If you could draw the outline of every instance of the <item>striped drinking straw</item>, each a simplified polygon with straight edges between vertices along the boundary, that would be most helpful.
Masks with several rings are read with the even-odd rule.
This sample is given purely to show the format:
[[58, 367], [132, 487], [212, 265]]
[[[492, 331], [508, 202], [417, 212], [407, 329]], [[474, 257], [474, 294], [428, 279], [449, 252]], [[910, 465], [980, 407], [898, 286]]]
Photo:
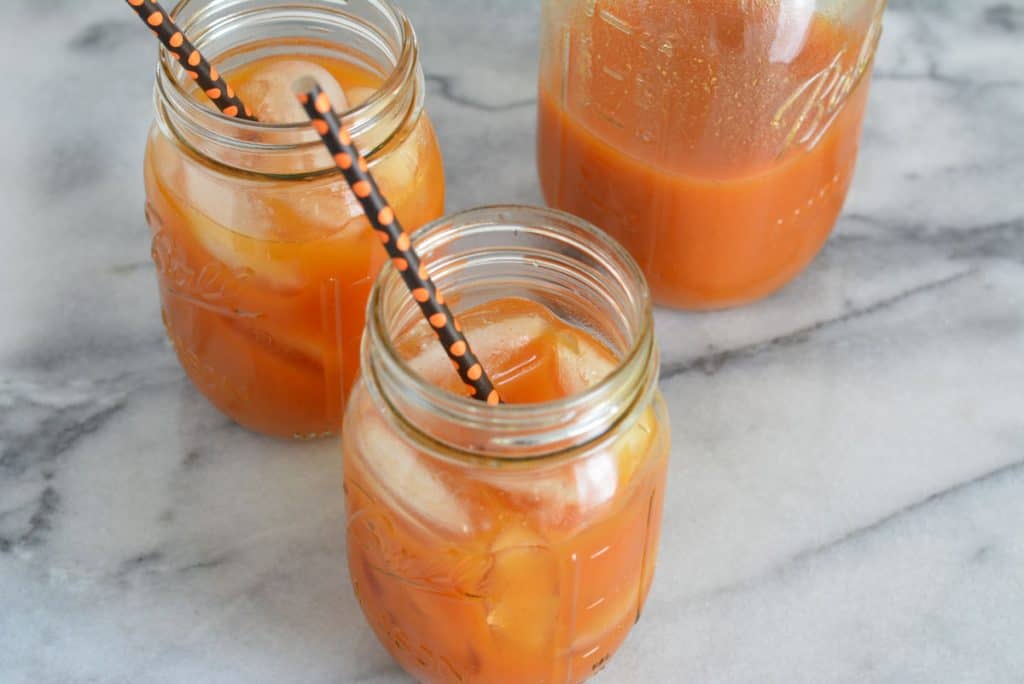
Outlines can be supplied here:
[[293, 89], [310, 118], [312, 125], [321, 138], [354, 194], [360, 202], [367, 217], [427, 320], [439, 338], [462, 380], [472, 392], [473, 398], [495, 405], [500, 402], [499, 394], [471, 349], [460, 327], [412, 246], [410, 236], [402, 227], [369, 171], [367, 164], [333, 110], [329, 98], [312, 77], [297, 81]]

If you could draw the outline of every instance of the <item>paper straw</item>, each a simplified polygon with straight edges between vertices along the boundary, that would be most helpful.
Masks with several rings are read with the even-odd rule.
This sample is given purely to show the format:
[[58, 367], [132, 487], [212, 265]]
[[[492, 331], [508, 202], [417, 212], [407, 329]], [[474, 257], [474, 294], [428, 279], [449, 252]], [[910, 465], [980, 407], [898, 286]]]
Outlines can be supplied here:
[[463, 381], [472, 392], [472, 397], [492, 405], [500, 403], [499, 394], [471, 349], [457, 322], [412, 246], [410, 236], [402, 227], [395, 213], [381, 193], [363, 158], [334, 111], [327, 95], [312, 77], [298, 80], [294, 87], [298, 98], [348, 184], [361, 204], [366, 215], [422, 312], [437, 335]]
[[146, 23], [172, 56], [176, 58], [191, 79], [196, 81], [204, 93], [220, 111], [229, 116], [247, 120], [255, 121], [250, 109], [237, 97], [234, 91], [178, 27], [159, 3], [152, 0], [126, 0], [142, 20]]

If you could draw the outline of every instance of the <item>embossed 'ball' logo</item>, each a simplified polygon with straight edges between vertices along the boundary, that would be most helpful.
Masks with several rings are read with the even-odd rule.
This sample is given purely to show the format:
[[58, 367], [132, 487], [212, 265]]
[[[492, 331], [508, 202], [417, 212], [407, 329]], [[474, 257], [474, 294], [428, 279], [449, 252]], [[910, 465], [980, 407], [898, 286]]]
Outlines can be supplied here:
[[881, 14], [885, 3], [881, 3], [865, 36], [855, 60], [846, 59], [848, 51], [845, 47], [839, 51], [828, 65], [800, 84], [775, 112], [771, 122], [773, 127], [787, 131], [780, 150], [780, 156], [793, 145], [814, 147], [842, 109], [850, 93], [861, 82], [872, 60], [881, 32]]

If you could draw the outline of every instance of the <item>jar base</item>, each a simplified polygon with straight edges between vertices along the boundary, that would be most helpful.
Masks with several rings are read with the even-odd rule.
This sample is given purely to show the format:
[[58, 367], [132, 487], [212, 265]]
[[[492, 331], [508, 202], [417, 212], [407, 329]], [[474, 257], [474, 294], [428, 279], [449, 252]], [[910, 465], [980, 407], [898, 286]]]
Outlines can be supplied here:
[[681, 311], [698, 312], [724, 311], [743, 307], [769, 298], [781, 292], [801, 276], [819, 255], [827, 242], [827, 235], [808, 255], [780, 274], [744, 288], [735, 288], [732, 293], [719, 295], [703, 293], [692, 290], [686, 290], [659, 284], [655, 278], [649, 279], [654, 304], [659, 307]]

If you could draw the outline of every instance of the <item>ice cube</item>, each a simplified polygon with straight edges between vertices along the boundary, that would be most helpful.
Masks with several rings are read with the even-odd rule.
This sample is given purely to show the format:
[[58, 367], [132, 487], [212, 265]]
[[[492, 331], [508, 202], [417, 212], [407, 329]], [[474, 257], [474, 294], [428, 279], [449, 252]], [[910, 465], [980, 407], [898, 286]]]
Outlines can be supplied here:
[[[276, 290], [291, 292], [302, 287], [304, 280], [297, 264], [276, 257], [276, 252], [264, 241], [272, 238], [272, 218], [268, 209], [246, 185], [211, 168], [186, 154], [176, 145], [163, 136], [156, 136], [152, 147], [153, 165], [162, 193], [173, 205], [165, 219], [170, 225], [184, 227], [207, 255], [234, 273], [244, 273], [272, 286]], [[198, 272], [206, 263], [193, 263], [192, 267]]]
[[639, 470], [651, 462], [657, 428], [657, 414], [653, 408], [648, 408], [630, 425], [601, 450], [575, 462], [540, 473], [528, 471], [500, 470], [484, 476], [488, 484], [504, 492], [542, 526], [566, 532], [584, 520], [588, 514], [625, 496], [635, 480]]
[[[262, 212], [262, 221], [273, 234], [272, 238], [286, 241], [298, 241], [322, 237], [348, 227], [365, 228], [365, 222], [360, 220], [363, 215], [360, 205], [339, 176], [336, 180], [294, 185], [284, 190], [264, 186], [249, 200], [250, 210]], [[293, 89], [294, 82], [307, 76], [316, 80], [328, 96], [335, 111], [342, 112], [366, 100], [376, 91], [371, 87], [354, 87], [347, 92], [326, 69], [312, 62], [294, 59], [258, 64], [247, 80], [239, 86], [239, 96], [251, 107], [256, 118], [262, 123], [308, 123], [308, 116], [295, 96]], [[322, 160], [315, 154], [299, 154], [282, 161], [278, 172], [303, 173], [313, 171]], [[235, 156], [226, 162], [240, 168], [260, 168], [243, 153], [232, 152]]]
[[483, 583], [484, 596], [487, 609], [486, 622], [491, 629], [496, 642], [510, 649], [509, 653], [538, 652], [552, 648], [559, 608], [559, 570], [558, 559], [542, 537], [524, 526], [516, 525], [507, 528], [500, 533], [492, 546], [493, 564]]
[[[161, 183], [176, 199], [182, 223], [210, 257], [234, 272], [244, 272], [278, 292], [293, 293], [303, 288], [308, 281], [294, 253], [273, 243], [296, 243], [328, 237], [337, 238], [344, 232], [352, 232], [357, 241], [366, 227], [362, 211], [340, 177], [302, 184], [276, 183], [231, 175], [186, 153], [167, 137], [158, 135], [153, 140], [154, 167]], [[285, 102], [307, 120], [286, 80], [292, 76], [311, 71], [333, 97], [340, 95], [338, 102], [347, 107], [348, 102], [342, 90], [326, 70], [314, 64], [297, 60], [274, 63], [243, 85], [245, 96], [259, 96], [253, 102], [269, 111], [271, 119], [280, 116], [280, 105]], [[250, 168], [258, 166], [250, 161], [252, 154], [232, 149], [220, 151], [219, 161], [236, 168]], [[355, 96], [363, 100], [375, 92], [369, 88], [355, 88]], [[294, 159], [296, 172], [305, 171], [311, 159]], [[283, 86], [283, 96], [271, 92], [278, 86]]]
[[615, 442], [612, 447], [616, 462], [619, 490], [626, 490], [640, 466], [652, 459], [651, 451], [655, 446], [655, 439], [658, 430], [656, 409], [652, 406], [647, 408], [637, 419]]
[[345, 88], [345, 94], [347, 98], [349, 107], [353, 108], [362, 104], [367, 100], [376, 92], [375, 88], [363, 86], [355, 86], [350, 88]]
[[261, 122], [278, 124], [308, 122], [308, 116], [293, 92], [293, 84], [301, 78], [310, 77], [317, 81], [329, 98], [335, 111], [340, 112], [347, 110], [350, 106], [344, 90], [327, 70], [312, 62], [294, 59], [269, 62], [259, 66], [253, 71], [249, 80], [239, 86], [238, 95], [251, 109], [256, 119]]
[[374, 483], [374, 494], [384, 499], [389, 510], [407, 513], [409, 521], [418, 526], [427, 526], [465, 535], [473, 529], [468, 512], [459, 498], [443, 481], [436, 466], [428, 463], [377, 416], [368, 410], [362, 417], [363, 424], [359, 433], [358, 454], [350, 458], [350, 464], [368, 471], [367, 483]]
[[[425, 209], [418, 206], [426, 202], [431, 202], [435, 200], [427, 190], [432, 185], [421, 177], [421, 166], [429, 163], [436, 151], [432, 148], [434, 141], [431, 128], [424, 117], [401, 143], [382, 156], [372, 170], [384, 193], [391, 199], [392, 203], [398, 203], [413, 216], [424, 216]], [[361, 93], [352, 96], [366, 99]], [[365, 90], [356, 87], [355, 91]]]
[[563, 391], [568, 395], [580, 393], [595, 385], [611, 373], [617, 365], [610, 353], [595, 342], [571, 331], [558, 332], [556, 344], [557, 354], [558, 379]]
[[[224, 204], [229, 207], [233, 206], [237, 209], [232, 216], [226, 217], [230, 223], [224, 224], [211, 221], [197, 211], [189, 212], [186, 222], [196, 238], [209, 254], [235, 272], [243, 272], [276, 291], [284, 293], [298, 292], [303, 286], [305, 281], [302, 275], [300, 265], [293, 260], [277, 255], [266, 243], [262, 236], [253, 237], [233, 230], [226, 226], [247, 224], [238, 222], [252, 207], [238, 197], [232, 202], [230, 198], [232, 191], [225, 189]], [[190, 183], [190, 191], [195, 189]]]
[[[503, 318], [489, 316], [479, 310], [460, 320], [473, 351], [484, 367], [497, 370], [495, 374], [507, 366], [509, 358], [542, 335], [550, 324], [543, 317], [532, 315], [522, 315]], [[419, 374], [431, 382], [453, 389], [453, 378], [456, 386], [461, 386], [461, 382], [456, 379], [444, 350], [427, 325], [423, 322], [417, 352], [409, 361], [410, 366]]]

